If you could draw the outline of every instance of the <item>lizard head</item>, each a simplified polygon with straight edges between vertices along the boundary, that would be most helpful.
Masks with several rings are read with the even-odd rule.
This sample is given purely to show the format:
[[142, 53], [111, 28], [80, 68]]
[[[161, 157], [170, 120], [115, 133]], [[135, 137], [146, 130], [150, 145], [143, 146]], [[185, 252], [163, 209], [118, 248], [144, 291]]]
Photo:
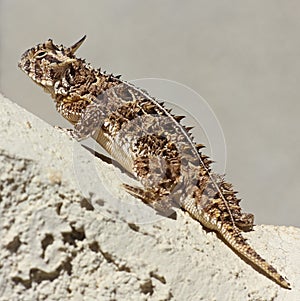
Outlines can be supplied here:
[[21, 57], [18, 67], [23, 71], [35, 82], [44, 88], [47, 92], [51, 93], [54, 91], [56, 82], [60, 82], [65, 76], [67, 71], [70, 67], [76, 60], [75, 56], [75, 52], [81, 45], [87, 36], [85, 36], [73, 45], [69, 47], [55, 45], [51, 39], [32, 48], [27, 50]]

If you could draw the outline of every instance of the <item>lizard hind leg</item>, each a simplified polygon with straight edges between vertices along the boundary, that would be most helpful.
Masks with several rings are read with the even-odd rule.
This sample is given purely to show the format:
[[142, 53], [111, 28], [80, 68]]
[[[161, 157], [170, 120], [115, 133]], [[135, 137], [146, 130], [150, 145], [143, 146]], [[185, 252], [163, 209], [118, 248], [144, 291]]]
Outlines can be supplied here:
[[133, 196], [140, 199], [141, 200], [146, 204], [151, 207], [155, 210], [161, 215], [168, 217], [174, 217], [175, 212], [172, 208], [172, 203], [168, 197], [168, 196], [163, 197], [161, 194], [160, 190], [146, 189], [145, 190], [142, 188], [128, 185], [128, 184], [123, 183], [123, 185], [122, 185], [127, 192]]
[[235, 223], [238, 228], [245, 232], [253, 230], [254, 222], [254, 215], [250, 213], [242, 213], [240, 216], [236, 217], [235, 218]]

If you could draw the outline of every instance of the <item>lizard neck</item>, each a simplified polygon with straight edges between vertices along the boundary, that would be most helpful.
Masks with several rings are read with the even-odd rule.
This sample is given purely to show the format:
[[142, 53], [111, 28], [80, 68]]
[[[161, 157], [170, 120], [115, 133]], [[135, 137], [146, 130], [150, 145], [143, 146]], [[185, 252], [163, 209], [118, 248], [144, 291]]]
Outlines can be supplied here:
[[78, 60], [67, 66], [59, 76], [55, 82], [54, 80], [52, 96], [55, 100], [59, 100], [62, 97], [72, 97], [74, 95], [81, 97], [86, 97], [90, 95], [95, 97], [105, 90], [115, 85], [117, 79], [111, 75], [104, 74], [100, 70], [94, 69], [88, 64], [87, 64], [82, 60], [78, 59]]
[[75, 62], [74, 62], [68, 66], [54, 83], [53, 88], [49, 91], [56, 103], [57, 111], [65, 118], [73, 124], [77, 123], [86, 107], [95, 101], [100, 94], [106, 90], [120, 84], [120, 80], [112, 75], [103, 73], [99, 70], [93, 68], [82, 60], [79, 59]]

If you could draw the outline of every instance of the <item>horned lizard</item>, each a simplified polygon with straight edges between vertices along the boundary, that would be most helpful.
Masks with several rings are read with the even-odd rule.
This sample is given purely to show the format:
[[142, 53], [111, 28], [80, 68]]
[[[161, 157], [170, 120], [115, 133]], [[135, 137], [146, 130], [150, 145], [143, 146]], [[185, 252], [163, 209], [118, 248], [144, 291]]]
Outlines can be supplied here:
[[203, 145], [195, 143], [190, 133], [190, 128], [184, 127], [180, 122], [183, 116], [175, 116], [160, 102], [143, 90], [113, 75], [93, 68], [82, 59], [76, 57], [75, 52], [85, 40], [85, 36], [70, 47], [55, 45], [51, 39], [26, 51], [22, 56], [19, 66], [30, 78], [52, 96], [55, 102], [57, 111], [75, 127], [69, 133], [78, 140], [91, 136], [117, 161], [131, 174], [139, 180], [143, 188], [124, 184], [124, 189], [144, 202], [161, 212], [167, 212], [173, 205], [185, 210], [205, 227], [216, 231], [226, 243], [242, 257], [249, 261], [252, 265], [284, 288], [290, 288], [290, 284], [246, 242], [242, 235], [242, 231], [252, 229], [254, 217], [250, 214], [242, 212], [238, 199], [232, 185], [211, 170], [210, 159], [201, 152]]

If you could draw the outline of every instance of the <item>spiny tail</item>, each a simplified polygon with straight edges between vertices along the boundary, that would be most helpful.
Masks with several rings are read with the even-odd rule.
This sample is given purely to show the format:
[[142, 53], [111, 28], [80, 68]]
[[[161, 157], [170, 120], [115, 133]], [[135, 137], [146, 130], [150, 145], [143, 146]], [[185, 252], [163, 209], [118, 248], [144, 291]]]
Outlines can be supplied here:
[[222, 224], [217, 230], [225, 241], [239, 254], [243, 257], [250, 261], [253, 265], [266, 274], [278, 284], [285, 288], [290, 289], [290, 284], [279, 274], [275, 268], [264, 260], [245, 240], [240, 233], [238, 229], [233, 228], [230, 224]]
[[277, 271], [273, 266], [268, 263], [247, 243], [245, 238], [241, 234], [239, 229], [232, 225], [228, 223], [223, 223], [211, 217], [211, 215], [198, 208], [191, 202], [186, 202], [182, 207], [189, 212], [190, 215], [197, 220], [202, 224], [209, 229], [213, 230], [220, 234], [224, 241], [235, 251], [242, 257], [249, 261], [249, 262], [259, 270], [270, 277], [273, 280], [281, 286], [287, 289], [290, 289], [290, 285]]

